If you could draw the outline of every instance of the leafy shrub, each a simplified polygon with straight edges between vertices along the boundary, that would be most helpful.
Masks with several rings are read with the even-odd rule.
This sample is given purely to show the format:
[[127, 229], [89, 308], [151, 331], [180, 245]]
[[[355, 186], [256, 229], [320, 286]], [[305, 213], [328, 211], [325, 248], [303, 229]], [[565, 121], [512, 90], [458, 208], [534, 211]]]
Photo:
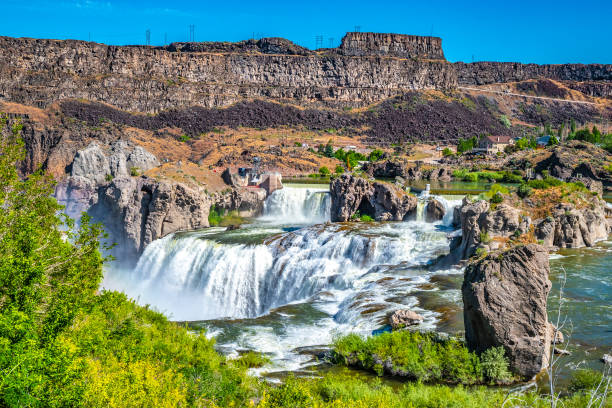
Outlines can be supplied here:
[[376, 364], [377, 359], [385, 360], [390, 359], [395, 369], [402, 370], [408, 378], [424, 381], [438, 381], [442, 380], [455, 383], [473, 384], [482, 382], [482, 372], [479, 360], [476, 354], [469, 352], [462, 341], [454, 337], [442, 338], [432, 332], [423, 333], [404, 330], [365, 338], [355, 334], [351, 334], [336, 339], [334, 343], [334, 350], [338, 362], [346, 364], [356, 364], [357, 362], [380, 375], [382, 374], [381, 367]]
[[302, 143], [297, 141], [294, 143], [295, 147], [302, 147]]
[[510, 128], [511, 126], [511, 122], [507, 116], [505, 115], [501, 115], [500, 118], [501, 123], [507, 128]]
[[130, 170], [130, 175], [134, 177], [140, 176], [139, 175], [139, 168], [137, 167], [131, 167]]
[[533, 189], [529, 184], [525, 183], [523, 183], [518, 187], [517, 192], [518, 196], [522, 198], [530, 197], [533, 193]]
[[480, 356], [481, 365], [484, 377], [488, 380], [493, 382], [498, 381], [507, 381], [511, 379], [512, 375], [508, 368], [508, 361], [505, 355], [505, 351], [503, 347], [492, 347], [483, 352]]
[[180, 137], [180, 141], [185, 143], [186, 142], [190, 140], [191, 140], [191, 136], [190, 138], [187, 134], [182, 134]]
[[380, 160], [380, 158], [384, 156], [385, 152], [379, 149], [373, 149], [369, 154], [367, 159], [369, 160], [367, 161], [375, 162], [379, 160]]
[[491, 197], [491, 198], [490, 202], [496, 204], [503, 202], [503, 197], [501, 193], [497, 192]]
[[442, 154], [445, 157], [451, 156], [453, 155], [453, 151], [449, 148], [447, 147], [443, 149]]
[[491, 242], [492, 240], [487, 232], [481, 232], [479, 235], [479, 241], [484, 244], [487, 244]]
[[335, 169], [335, 173], [338, 174], [343, 174], [345, 170], [343, 169], [345, 168], [340, 165], [337, 165]]
[[370, 216], [365, 214], [360, 216], [360, 220], [364, 222], [372, 222], [375, 220]]
[[319, 174], [324, 177], [325, 176], [329, 176], [331, 173], [329, 169], [325, 166], [322, 166], [319, 170]]
[[260, 353], [250, 351], [243, 354], [237, 359], [232, 361], [233, 364], [240, 367], [251, 368], [259, 368], [271, 363], [269, 358]]
[[598, 386], [602, 379], [602, 373], [598, 371], [587, 369], [579, 369], [574, 372], [568, 389], [571, 392], [580, 392], [589, 391], [594, 389]]
[[113, 180], [113, 178], [112, 174], [107, 174], [105, 177], [105, 181], [109, 182]]

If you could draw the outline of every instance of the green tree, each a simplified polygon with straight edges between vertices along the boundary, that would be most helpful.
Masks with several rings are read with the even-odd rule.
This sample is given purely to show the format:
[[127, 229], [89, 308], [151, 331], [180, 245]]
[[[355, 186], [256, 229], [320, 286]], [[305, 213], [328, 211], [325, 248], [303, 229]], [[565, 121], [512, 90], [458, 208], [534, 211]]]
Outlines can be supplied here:
[[335, 169], [335, 173], [338, 174], [343, 174], [344, 172], [344, 167], [340, 165], [337, 165]]
[[17, 173], [18, 163], [25, 158], [24, 145], [20, 137], [21, 125], [16, 125], [7, 131], [5, 118], [0, 121], [0, 204], [4, 210], [0, 214], [0, 341], [0, 368], [2, 375], [0, 382], [0, 406], [39, 406], [54, 393], [61, 392], [62, 387], [69, 383], [76, 369], [69, 360], [70, 351], [57, 342], [58, 335], [72, 323], [77, 313], [92, 301], [101, 279], [103, 259], [100, 253], [98, 239], [102, 234], [100, 226], [90, 223], [89, 216], [82, 216], [78, 229], [73, 221], [58, 214], [61, 208], [52, 196], [53, 186], [51, 178], [39, 171], [22, 180]]
[[442, 153], [444, 157], [450, 156], [454, 154], [453, 153], [451, 149], [447, 147], [443, 149]]
[[373, 149], [369, 154], [367, 159], [371, 162], [375, 162], [381, 159], [382, 156], [383, 158], [384, 153], [385, 152], [379, 149]]
[[572, 134], [576, 132], [576, 124], [573, 118], [570, 121], [570, 130]]
[[330, 158], [334, 157], [333, 145], [331, 139], [327, 142], [327, 143], [325, 147], [324, 154], [325, 156]]
[[547, 143], [547, 146], [554, 146], [559, 144], [559, 139], [553, 135], [551, 135]]
[[326, 176], [330, 175], [331, 172], [330, 171], [326, 166], [322, 166], [319, 170], [320, 175], [322, 176]]

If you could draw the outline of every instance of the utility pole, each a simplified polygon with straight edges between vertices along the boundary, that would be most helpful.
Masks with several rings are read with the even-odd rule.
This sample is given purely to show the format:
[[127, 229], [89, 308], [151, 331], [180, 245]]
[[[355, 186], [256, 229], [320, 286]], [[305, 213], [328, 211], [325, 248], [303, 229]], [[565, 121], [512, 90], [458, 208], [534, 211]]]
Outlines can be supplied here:
[[319, 36], [315, 36], [315, 40], [316, 44], [315, 48], [317, 49], [322, 48], [323, 44], [323, 36], [321, 35], [317, 35]]
[[146, 32], [146, 45], [149, 46], [150, 46], [150, 41], [151, 33], [150, 29], [147, 29]]

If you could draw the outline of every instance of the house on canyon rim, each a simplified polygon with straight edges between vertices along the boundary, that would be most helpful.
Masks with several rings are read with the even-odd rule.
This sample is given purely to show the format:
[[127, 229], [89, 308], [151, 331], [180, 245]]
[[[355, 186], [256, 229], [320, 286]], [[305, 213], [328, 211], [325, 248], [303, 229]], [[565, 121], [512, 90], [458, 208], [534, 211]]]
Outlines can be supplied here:
[[503, 152], [506, 147], [510, 145], [514, 144], [514, 140], [512, 136], [484, 136], [480, 141], [477, 149], [473, 150], [485, 152], [491, 154], [495, 154], [499, 152]]

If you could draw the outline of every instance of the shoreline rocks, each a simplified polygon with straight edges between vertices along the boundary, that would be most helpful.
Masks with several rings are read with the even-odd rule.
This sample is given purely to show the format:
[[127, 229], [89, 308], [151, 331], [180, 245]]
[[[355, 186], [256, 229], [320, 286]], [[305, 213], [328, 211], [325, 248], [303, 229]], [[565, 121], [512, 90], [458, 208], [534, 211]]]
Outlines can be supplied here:
[[394, 331], [403, 327], [411, 326], [420, 324], [424, 319], [424, 317], [408, 309], [395, 311], [389, 318], [389, 323]]

